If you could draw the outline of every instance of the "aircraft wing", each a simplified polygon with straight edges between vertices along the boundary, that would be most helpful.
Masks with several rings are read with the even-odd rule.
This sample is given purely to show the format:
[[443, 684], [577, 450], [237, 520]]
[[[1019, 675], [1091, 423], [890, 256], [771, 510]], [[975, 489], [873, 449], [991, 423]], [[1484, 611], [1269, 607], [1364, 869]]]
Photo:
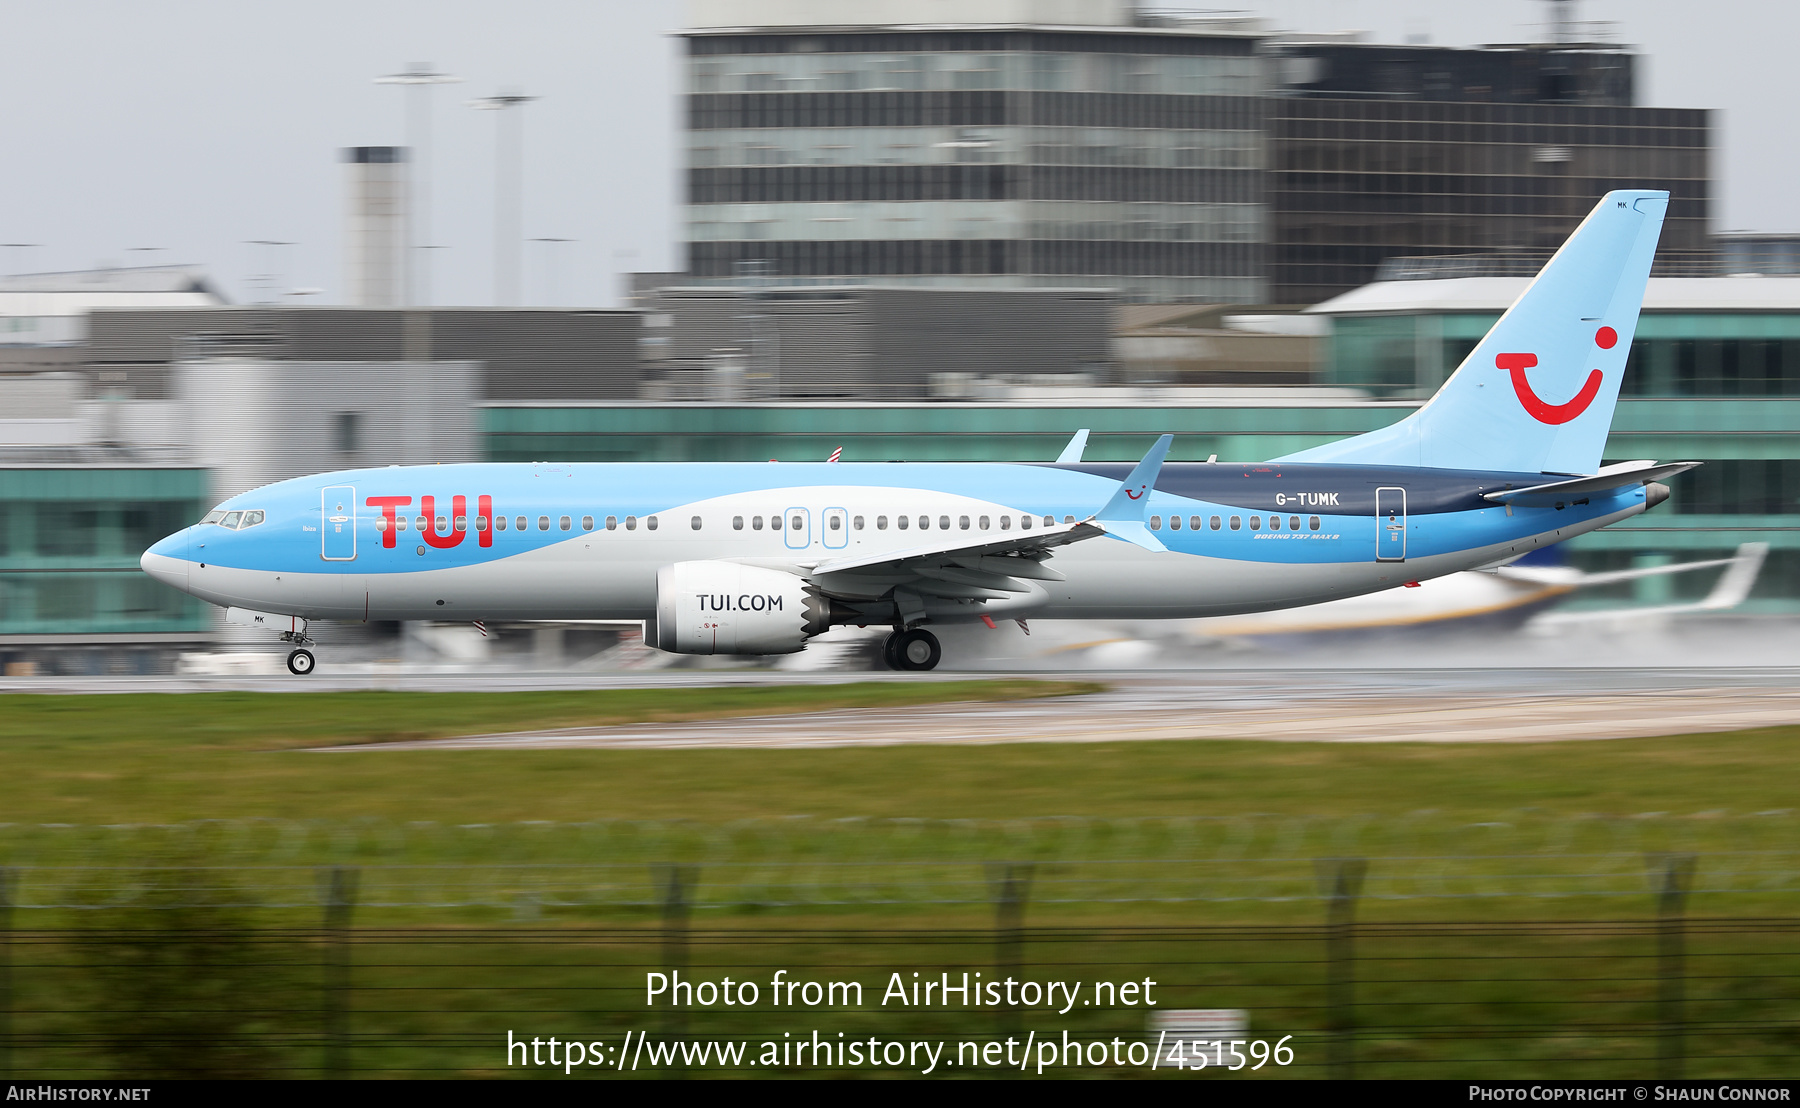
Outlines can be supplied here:
[[1583, 585], [1630, 579], [1634, 576], [1647, 576], [1655, 572], [1678, 572], [1721, 564], [1727, 567], [1706, 597], [1695, 603], [1609, 609], [1601, 611], [1547, 612], [1534, 618], [1530, 626], [1537, 630], [1554, 630], [1578, 624], [1621, 622], [1650, 617], [1728, 610], [1736, 607], [1747, 598], [1759, 574], [1770, 546], [1762, 541], [1741, 544], [1735, 556], [1729, 559], [1690, 563], [1605, 574], [1596, 574], [1583, 581]]
[[1577, 477], [1522, 488], [1501, 490], [1483, 494], [1484, 499], [1497, 503], [1526, 506], [1546, 506], [1588, 494], [1654, 482], [1697, 467], [1701, 462], [1680, 462], [1661, 464], [1641, 460], [1624, 462], [1602, 467], [1595, 475]]
[[1002, 600], [1042, 593], [1041, 581], [1063, 581], [1062, 575], [1042, 564], [1060, 546], [1110, 535], [1154, 551], [1167, 549], [1144, 525], [1148, 498], [1173, 436], [1163, 435], [1098, 512], [1084, 520], [994, 536], [947, 535], [941, 542], [893, 551], [824, 561], [812, 567], [807, 578], [829, 595], [850, 601], [879, 599], [892, 590], [902, 610], [917, 609], [918, 595], [970, 600]]

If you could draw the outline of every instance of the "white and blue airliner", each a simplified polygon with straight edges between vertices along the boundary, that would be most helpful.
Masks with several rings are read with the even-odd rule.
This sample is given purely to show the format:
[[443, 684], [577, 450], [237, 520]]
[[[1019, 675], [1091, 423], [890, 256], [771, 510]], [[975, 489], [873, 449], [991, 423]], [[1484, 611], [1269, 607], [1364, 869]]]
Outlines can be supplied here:
[[932, 625], [1008, 620], [1193, 618], [1309, 605], [1492, 565], [1642, 513], [1668, 497], [1660, 480], [1697, 463], [1600, 463], [1668, 199], [1667, 192], [1615, 191], [1606, 196], [1426, 406], [1393, 426], [1266, 462], [1164, 463], [1172, 437], [1161, 436], [1137, 465], [1082, 463], [1078, 444], [1049, 464], [608, 464], [496, 463], [356, 469], [285, 481], [237, 495], [142, 555], [145, 572], [294, 644], [287, 664], [296, 675], [312, 671], [310, 620], [644, 620], [648, 644], [685, 654], [791, 654], [835, 624], [892, 626], [884, 657], [894, 669], [931, 670], [942, 656]]

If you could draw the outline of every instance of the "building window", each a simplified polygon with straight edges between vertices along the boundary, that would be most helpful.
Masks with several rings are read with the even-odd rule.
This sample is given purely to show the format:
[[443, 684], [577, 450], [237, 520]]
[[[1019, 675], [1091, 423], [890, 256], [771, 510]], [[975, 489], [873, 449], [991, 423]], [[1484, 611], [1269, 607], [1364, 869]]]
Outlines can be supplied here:
[[338, 453], [346, 455], [358, 453], [361, 448], [362, 412], [342, 411], [334, 414], [334, 443]]

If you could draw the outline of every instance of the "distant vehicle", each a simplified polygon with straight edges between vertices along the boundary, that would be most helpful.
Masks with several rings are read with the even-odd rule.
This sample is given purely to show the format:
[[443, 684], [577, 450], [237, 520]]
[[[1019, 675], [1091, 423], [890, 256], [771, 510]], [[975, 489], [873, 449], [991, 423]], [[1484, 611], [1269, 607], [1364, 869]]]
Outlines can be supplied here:
[[933, 669], [942, 653], [931, 626], [1001, 619], [1187, 619], [1277, 610], [1358, 596], [1491, 565], [1640, 514], [1668, 497], [1661, 480], [1698, 463], [1599, 465], [1669, 195], [1661, 191], [1609, 192], [1428, 405], [1391, 427], [1264, 463], [1164, 463], [1172, 438], [1164, 434], [1136, 465], [1063, 461], [1047, 464], [483, 464], [350, 470], [286, 481], [234, 497], [143, 555], [145, 572], [291, 641], [290, 671], [313, 670], [307, 620], [645, 619], [651, 644], [683, 654], [791, 654], [835, 624], [891, 626], [883, 657], [895, 669]]

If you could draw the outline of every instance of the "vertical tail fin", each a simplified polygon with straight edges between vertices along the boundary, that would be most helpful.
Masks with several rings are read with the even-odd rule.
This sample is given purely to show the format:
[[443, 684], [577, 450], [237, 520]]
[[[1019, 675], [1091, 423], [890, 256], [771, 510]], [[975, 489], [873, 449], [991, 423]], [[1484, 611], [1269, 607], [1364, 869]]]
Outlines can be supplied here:
[[1594, 473], [1601, 459], [1669, 196], [1664, 191], [1624, 190], [1608, 193], [1437, 393], [1420, 411], [1388, 428], [1286, 456], [1281, 461], [1336, 462], [1555, 473]]

